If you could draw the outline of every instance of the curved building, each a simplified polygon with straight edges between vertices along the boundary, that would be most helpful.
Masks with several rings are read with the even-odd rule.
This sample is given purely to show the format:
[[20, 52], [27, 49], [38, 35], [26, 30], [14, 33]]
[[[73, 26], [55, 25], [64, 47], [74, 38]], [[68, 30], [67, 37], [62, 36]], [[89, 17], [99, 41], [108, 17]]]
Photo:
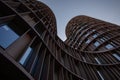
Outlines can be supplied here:
[[[77, 16], [70, 20], [66, 28], [66, 31], [67, 39], [65, 42], [67, 45], [74, 49], [78, 51], [78, 53], [81, 57], [81, 59], [79, 57], [79, 60], [83, 60], [82, 61], [86, 63], [84, 64], [77, 64], [81, 66], [82, 66], [83, 71], [81, 74], [81, 75], [84, 79], [91, 80], [110, 80], [114, 79], [116, 80], [120, 79], [120, 73], [119, 69], [120, 63], [120, 26], [110, 23], [93, 18], [87, 16], [81, 15], [83, 16]], [[79, 69], [81, 68], [79, 67], [78, 67]]]
[[106, 22], [100, 20], [85, 16], [78, 16], [72, 19], [68, 24], [66, 28], [66, 32], [67, 38], [65, 42], [62, 41], [57, 35], [57, 31], [56, 20], [54, 15], [50, 8], [43, 3], [36, 0], [0, 0], [0, 80], [5, 80], [9, 79], [14, 80], [112, 80], [110, 79], [116, 80], [120, 79], [120, 68], [119, 70], [120, 62], [120, 30], [119, 32], [120, 26]]
[[120, 47], [118, 46], [120, 45], [118, 39], [119, 41], [119, 33], [120, 35], [119, 31], [120, 27], [117, 25], [113, 24], [103, 21], [96, 19], [86, 16], [82, 15], [84, 16], [77, 16], [70, 21], [69, 22], [66, 28], [66, 33], [67, 37], [66, 44], [67, 44], [72, 47], [78, 50], [83, 51], [105, 51], [113, 49]]

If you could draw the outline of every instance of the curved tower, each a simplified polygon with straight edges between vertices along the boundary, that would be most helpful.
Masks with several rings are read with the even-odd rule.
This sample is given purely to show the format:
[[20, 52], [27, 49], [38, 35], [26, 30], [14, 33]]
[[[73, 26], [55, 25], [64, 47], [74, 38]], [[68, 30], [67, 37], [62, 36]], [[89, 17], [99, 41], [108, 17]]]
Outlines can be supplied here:
[[120, 68], [119, 70], [120, 64], [120, 30], [119, 32], [120, 27], [116, 25], [99, 20], [85, 16], [78, 16], [72, 19], [68, 24], [66, 30], [67, 39], [64, 43], [57, 35], [57, 33], [56, 20], [54, 15], [50, 8], [41, 2], [39, 2], [36, 0], [0, 0], [0, 80], [9, 80], [7, 79], [14, 80], [111, 80], [111, 79], [115, 80], [119, 80], [120, 78]]
[[[56, 20], [54, 15], [50, 8], [41, 2], [34, 0], [0, 0], [0, 66], [1, 64], [0, 71], [0, 79], [3, 80], [11, 79], [14, 80], [47, 80], [48, 78], [52, 80], [53, 80], [51, 75], [54, 75], [47, 72], [50, 72], [48, 71], [53, 69], [52, 65], [53, 63], [51, 55], [49, 55], [50, 52], [48, 46], [47, 48], [49, 38], [55, 38], [55, 35], [57, 35], [56, 24]], [[51, 71], [50, 71], [51, 73], [53, 72]]]
[[[66, 30], [66, 34], [67, 38], [65, 42], [67, 45], [76, 50], [77, 50], [82, 57], [82, 60], [87, 63], [85, 64], [86, 66], [84, 71], [86, 72], [83, 77], [88, 80], [94, 80], [92, 77], [97, 77], [95, 80], [104, 80], [119, 79], [120, 77], [119, 73], [120, 55], [120, 26], [108, 22], [102, 21], [97, 19], [82, 15], [83, 16], [77, 16], [70, 20], [68, 24], [67, 25]], [[86, 74], [91, 75], [89, 76], [85, 76]], [[92, 65], [87, 65], [90, 64]]]
[[119, 31], [120, 27], [117, 25], [113, 24], [103, 21], [96, 19], [86, 16], [78, 16], [74, 18], [70, 21], [69, 22], [66, 29], [66, 33], [67, 37], [66, 44], [78, 50], [83, 51], [105, 51], [115, 49], [119, 47], [119, 44], [120, 46], [118, 39], [119, 41], [119, 33], [120, 35]]

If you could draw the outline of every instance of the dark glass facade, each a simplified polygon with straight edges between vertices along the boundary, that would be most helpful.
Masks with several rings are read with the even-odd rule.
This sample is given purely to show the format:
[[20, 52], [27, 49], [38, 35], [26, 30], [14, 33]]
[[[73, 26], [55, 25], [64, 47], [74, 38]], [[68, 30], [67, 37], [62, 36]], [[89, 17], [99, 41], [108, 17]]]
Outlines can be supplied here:
[[57, 35], [57, 31], [56, 20], [54, 15], [50, 8], [43, 3], [36, 0], [0, 0], [0, 80], [5, 80], [9, 79], [14, 80], [111, 80], [111, 79], [115, 80], [119, 80], [120, 78], [120, 68], [119, 70], [120, 63], [119, 65], [120, 57], [120, 26], [106, 22], [86, 16], [77, 16], [70, 20], [66, 28], [66, 32], [67, 38], [65, 42], [62, 41]]

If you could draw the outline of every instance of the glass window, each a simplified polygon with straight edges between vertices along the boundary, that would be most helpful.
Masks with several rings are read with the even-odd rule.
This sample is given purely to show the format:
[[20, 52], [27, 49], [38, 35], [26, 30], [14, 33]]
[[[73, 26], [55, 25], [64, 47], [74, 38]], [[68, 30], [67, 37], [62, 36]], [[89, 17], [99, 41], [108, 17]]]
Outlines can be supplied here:
[[84, 56], [82, 56], [84, 62], [86, 62], [86, 60]]
[[94, 30], [93, 28], [92, 32], [96, 31]]
[[30, 54], [32, 50], [32, 48], [30, 46], [25, 52], [23, 56], [22, 57], [19, 62], [21, 62], [19, 63], [23, 65], [27, 59]]
[[94, 33], [93, 38], [96, 38], [97, 36], [97, 34], [95, 34]]
[[105, 47], [108, 49], [112, 49], [114, 47], [110, 44], [107, 44]]
[[101, 63], [98, 58], [94, 58], [98, 64], [102, 64]]
[[101, 71], [97, 71], [98, 75], [100, 76], [101, 80], [105, 80], [104, 79], [101, 73], [99, 72]]
[[120, 61], [120, 56], [117, 54], [112, 54], [116, 59]]
[[4, 48], [6, 48], [12, 43], [19, 37], [12, 29], [7, 26], [9, 25], [2, 25], [4, 26], [0, 26], [0, 46]]
[[103, 38], [99, 39], [103, 42], [105, 41]]
[[100, 43], [96, 41], [94, 44], [96, 47], [100, 45]]
[[90, 34], [88, 33], [84, 35], [86, 36], [84, 37], [86, 37]]
[[86, 42], [86, 43], [90, 43], [90, 42], [89, 38]]

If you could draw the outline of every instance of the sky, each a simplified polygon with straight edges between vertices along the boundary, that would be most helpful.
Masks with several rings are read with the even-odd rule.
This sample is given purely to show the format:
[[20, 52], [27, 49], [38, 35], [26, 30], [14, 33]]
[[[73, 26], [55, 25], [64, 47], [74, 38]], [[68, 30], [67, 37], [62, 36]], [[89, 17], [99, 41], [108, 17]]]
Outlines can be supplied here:
[[120, 0], [38, 0], [44, 3], [51, 8], [51, 9], [55, 15], [57, 22], [57, 32], [59, 33], [57, 33], [60, 38], [64, 41], [66, 39], [65, 30], [67, 23], [74, 17], [80, 15], [85, 15], [95, 18], [109, 22], [119, 25], [120, 25]]

